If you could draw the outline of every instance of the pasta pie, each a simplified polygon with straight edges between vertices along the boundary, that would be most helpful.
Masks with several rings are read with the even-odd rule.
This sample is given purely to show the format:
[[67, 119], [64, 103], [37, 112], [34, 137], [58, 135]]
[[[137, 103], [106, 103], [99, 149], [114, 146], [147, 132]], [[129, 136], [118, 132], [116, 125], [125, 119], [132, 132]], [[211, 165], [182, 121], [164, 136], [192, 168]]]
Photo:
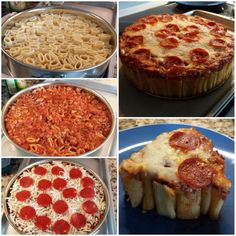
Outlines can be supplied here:
[[9, 216], [11, 221], [20, 233], [32, 235], [39, 234], [90, 234], [98, 227], [105, 217], [108, 206], [108, 202], [103, 183], [91, 172], [82, 166], [68, 162], [53, 161], [36, 165], [23, 171], [19, 176], [11, 185], [6, 199]]
[[218, 219], [224, 201], [228, 194], [231, 186], [231, 182], [225, 175], [225, 161], [222, 155], [213, 150], [213, 145], [211, 141], [195, 129], [184, 128], [167, 133], [163, 133], [137, 153], [133, 153], [129, 159], [122, 161], [120, 168], [120, 172], [125, 192], [127, 193], [133, 207], [141, 205], [144, 210], [149, 210], [155, 207], [159, 214], [170, 218], [191, 219], [196, 219], [200, 217], [200, 214], [208, 214], [211, 219]]
[[37, 154], [52, 156], [74, 156], [83, 154], [96, 148], [103, 143], [111, 132], [112, 122], [112, 115], [107, 105], [96, 96], [89, 91], [76, 87], [59, 84], [57, 85], [47, 85], [22, 94], [17, 99], [10, 107], [5, 116], [5, 125], [6, 131], [13, 142], [24, 149]]
[[105, 32], [103, 28], [96, 22], [84, 16], [80, 16], [67, 13], [52, 13], [44, 13], [20, 20], [7, 28], [3, 36], [3, 46], [6, 52], [10, 54], [15, 59], [30, 65], [41, 68], [51, 70], [76, 70], [88, 68], [96, 65], [102, 62], [112, 54], [113, 47], [111, 40], [111, 35]]
[[229, 32], [225, 26], [217, 22], [200, 17], [177, 14], [171, 15], [164, 14], [162, 15], [152, 15], [141, 18], [125, 29], [120, 39], [120, 53], [123, 64], [123, 68], [128, 78], [137, 88], [150, 94], [155, 95], [173, 98], [185, 98], [204, 94], [223, 84], [229, 77], [232, 71], [233, 66], [234, 46], [233, 34]]

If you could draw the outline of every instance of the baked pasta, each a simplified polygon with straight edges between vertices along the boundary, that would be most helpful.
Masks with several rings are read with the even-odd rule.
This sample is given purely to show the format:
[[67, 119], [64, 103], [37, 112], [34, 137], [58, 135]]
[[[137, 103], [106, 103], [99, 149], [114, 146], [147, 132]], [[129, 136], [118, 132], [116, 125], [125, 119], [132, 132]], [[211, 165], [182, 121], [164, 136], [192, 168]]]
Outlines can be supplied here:
[[137, 153], [133, 153], [129, 159], [123, 161], [120, 165], [120, 173], [124, 189], [130, 199], [132, 207], [136, 207], [142, 205], [143, 210], [148, 210], [156, 208], [158, 214], [171, 218], [188, 219], [195, 219], [199, 218], [200, 214], [208, 214], [210, 218], [217, 219], [225, 199], [231, 187], [231, 183], [225, 175], [225, 162], [223, 156], [216, 151], [214, 151], [212, 142], [194, 128], [183, 128], [167, 133], [163, 133]]
[[22, 19], [7, 28], [3, 34], [3, 47], [8, 54], [17, 60], [39, 68], [51, 70], [77, 70], [92, 67], [99, 64], [108, 58], [112, 54], [113, 48], [112, 41], [112, 36], [103, 29], [96, 21], [84, 16], [75, 15], [58, 10], [58, 12], [54, 13], [48, 12]]
[[54, 84], [33, 89], [32, 91], [21, 94], [10, 106], [4, 117], [6, 131], [10, 139], [16, 144], [22, 148], [36, 154], [47, 156], [76, 156], [81, 155], [97, 148], [107, 139], [111, 132], [113, 121], [111, 111], [107, 105], [98, 97], [94, 94], [84, 89], [75, 86], [71, 86], [60, 84]]
[[69, 162], [61, 161], [51, 161], [39, 164], [25, 170], [18, 176], [11, 185], [7, 196], [6, 196], [8, 216], [14, 226], [20, 233], [30, 235], [41, 234], [90, 234], [96, 230], [106, 216], [108, 208], [108, 199], [104, 188], [104, 184], [90, 171], [80, 165]]
[[223, 84], [229, 77], [232, 71], [233, 63], [234, 47], [233, 34], [227, 31], [225, 26], [214, 21], [205, 19], [198, 16], [190, 16], [178, 14], [172, 15], [152, 15], [141, 18], [125, 29], [120, 38], [120, 56], [122, 63], [122, 67], [129, 80], [139, 89], [153, 95], [175, 98], [183, 98], [195, 96], [203, 94]]

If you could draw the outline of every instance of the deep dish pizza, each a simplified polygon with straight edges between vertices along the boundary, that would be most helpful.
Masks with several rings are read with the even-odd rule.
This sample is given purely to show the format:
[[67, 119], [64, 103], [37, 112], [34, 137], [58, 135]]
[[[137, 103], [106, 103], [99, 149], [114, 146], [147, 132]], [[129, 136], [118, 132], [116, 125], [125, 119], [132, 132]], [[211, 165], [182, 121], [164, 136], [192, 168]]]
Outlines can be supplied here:
[[211, 141], [194, 128], [183, 128], [159, 135], [155, 140], [148, 144], [140, 151], [132, 154], [129, 159], [122, 161], [120, 168], [120, 172], [124, 189], [128, 196], [133, 207], [141, 205], [144, 210], [148, 210], [156, 208], [158, 214], [171, 218], [190, 219], [195, 219], [199, 218], [200, 214], [208, 214], [210, 218], [217, 219], [225, 199], [230, 190], [231, 184], [230, 180], [225, 175], [225, 161], [222, 155], [213, 150], [213, 145]]
[[181, 98], [194, 96], [203, 94], [223, 84], [229, 77], [232, 71], [234, 48], [233, 34], [227, 31], [225, 26], [214, 21], [205, 19], [198, 16], [191, 16], [178, 14], [172, 15], [151, 15], [141, 18], [125, 29], [120, 38], [120, 55], [124, 71], [129, 79], [133, 82], [135, 86], [143, 91], [156, 95], [175, 98]]
[[33, 166], [23, 171], [11, 184], [6, 200], [8, 216], [11, 222], [18, 231], [23, 234], [90, 234], [97, 230], [99, 226], [103, 221], [106, 216], [108, 208], [108, 196], [104, 185], [96, 175], [86, 168], [72, 162], [58, 161], [48, 161]]

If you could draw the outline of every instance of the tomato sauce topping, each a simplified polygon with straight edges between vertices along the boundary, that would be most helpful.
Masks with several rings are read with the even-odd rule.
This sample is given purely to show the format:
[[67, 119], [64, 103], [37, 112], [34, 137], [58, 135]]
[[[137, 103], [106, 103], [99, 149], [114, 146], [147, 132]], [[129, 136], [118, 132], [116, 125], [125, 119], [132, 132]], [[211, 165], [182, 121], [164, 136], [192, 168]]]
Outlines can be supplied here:
[[77, 196], [77, 192], [75, 188], [66, 188], [68, 189], [64, 189], [63, 192], [63, 197], [66, 198], [75, 198]]
[[53, 183], [53, 187], [58, 190], [61, 190], [65, 188], [67, 184], [67, 181], [65, 179], [59, 178], [55, 178], [57, 179], [54, 179]]
[[94, 187], [95, 183], [93, 179], [89, 177], [84, 177], [83, 179], [82, 177], [81, 183], [83, 187]]
[[86, 187], [80, 191], [80, 196], [84, 198], [93, 198], [95, 196], [95, 192], [93, 188], [89, 187]]
[[51, 224], [51, 219], [49, 217], [45, 216], [36, 216], [35, 221], [35, 226], [41, 230], [44, 231], [48, 230]]
[[30, 187], [34, 182], [34, 181], [31, 177], [27, 176], [23, 177], [19, 180], [20, 185], [25, 188]]
[[82, 177], [82, 171], [81, 173], [80, 169], [76, 168], [72, 168], [69, 173], [71, 179], [77, 179]]
[[41, 166], [36, 166], [34, 169], [34, 173], [38, 175], [42, 175], [41, 176], [45, 175], [47, 171], [46, 168], [45, 168]]
[[64, 169], [60, 168], [62, 167], [57, 166], [53, 166], [51, 170], [51, 173], [54, 175], [63, 175], [64, 173]]
[[41, 206], [46, 207], [50, 205], [51, 205], [52, 201], [51, 197], [47, 194], [44, 193], [40, 194], [37, 198], [37, 203]]
[[89, 200], [85, 202], [82, 204], [83, 211], [84, 210], [86, 213], [91, 214], [95, 214], [98, 210], [97, 206], [93, 201]]
[[177, 39], [173, 37], [168, 37], [164, 39], [160, 42], [160, 45], [165, 48], [174, 48], [178, 47], [179, 43]]
[[53, 209], [56, 213], [61, 214], [65, 213], [68, 209], [68, 206], [66, 202], [62, 200], [57, 200], [53, 205]]
[[189, 133], [178, 131], [177, 131], [170, 137], [169, 142], [170, 146], [177, 149], [184, 150], [182, 151], [194, 150], [200, 146], [201, 142], [199, 136], [192, 134], [194, 133]]
[[200, 48], [196, 48], [190, 51], [190, 57], [193, 62], [201, 63], [206, 62], [209, 58], [210, 57], [208, 52], [204, 49]]
[[71, 215], [70, 222], [76, 229], [79, 229], [85, 226], [86, 222], [86, 217], [82, 214], [75, 212], [77, 213], [74, 213]]
[[183, 161], [179, 166], [178, 169], [178, 175], [181, 181], [182, 181], [186, 184], [195, 189], [206, 187], [211, 184], [214, 172], [210, 165], [198, 157], [193, 157]]
[[54, 224], [53, 229], [56, 235], [57, 234], [68, 234], [69, 230], [70, 230], [70, 226], [68, 222], [62, 219], [61, 220], [57, 220]]
[[34, 208], [30, 206], [25, 206], [21, 208], [19, 214], [20, 218], [24, 220], [31, 220], [36, 216], [36, 212]]
[[30, 198], [31, 197], [31, 193], [30, 192], [26, 190], [22, 190], [22, 191], [16, 193], [16, 197], [18, 201], [22, 201], [22, 202]]
[[43, 191], [47, 189], [51, 188], [52, 185], [51, 181], [50, 181], [46, 179], [41, 179], [38, 183], [38, 188]]

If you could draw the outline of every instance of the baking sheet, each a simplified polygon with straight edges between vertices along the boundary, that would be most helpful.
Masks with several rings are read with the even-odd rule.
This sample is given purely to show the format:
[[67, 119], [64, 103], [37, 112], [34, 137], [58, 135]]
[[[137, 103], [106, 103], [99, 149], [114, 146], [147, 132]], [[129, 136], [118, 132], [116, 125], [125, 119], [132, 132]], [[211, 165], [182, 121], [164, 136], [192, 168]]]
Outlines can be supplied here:
[[[106, 185], [108, 189], [110, 200], [110, 208], [108, 213], [107, 218], [103, 224], [98, 232], [98, 234], [116, 234], [116, 225], [114, 209], [113, 205], [111, 188], [110, 183], [110, 178], [107, 165], [107, 161], [106, 159], [98, 158], [93, 158], [89, 159], [81, 159], [77, 160], [73, 159], [72, 161], [75, 161], [84, 165], [88, 167], [98, 174], [102, 179]], [[6, 214], [3, 214], [2, 219], [2, 234], [12, 235], [13, 234], [18, 234], [7, 221], [5, 215]], [[28, 165], [38, 161], [44, 160], [46, 158], [24, 158], [18, 170], [19, 171]]]
[[[115, 116], [115, 121], [116, 123], [117, 111], [117, 87], [113, 85], [110, 85], [102, 83], [96, 82], [96, 80], [90, 81], [92, 80], [86, 80], [82, 79], [80, 80], [66, 80], [66, 82], [70, 83], [75, 83], [92, 89], [98, 92], [105, 97], [111, 106], [114, 112]], [[98, 156], [109, 157], [107, 156], [116, 157], [117, 153], [117, 131], [115, 126], [115, 130], [114, 133], [108, 141], [102, 148]], [[2, 146], [1, 150], [2, 156], [21, 156], [21, 155], [17, 148], [4, 136], [3, 138], [2, 136]], [[47, 81], [51, 80], [55, 81], [55, 79], [48, 79]]]
[[[225, 108], [233, 107], [234, 101], [234, 77], [233, 73], [223, 86], [206, 95], [186, 100], [173, 100], [155, 97], [146, 94], [136, 89], [125, 77], [121, 64], [119, 75], [119, 90], [121, 91], [119, 96], [120, 112], [120, 116], [127, 117], [151, 117], [155, 116], [162, 117], [191, 117], [214, 116], [223, 116]], [[229, 30], [234, 31], [234, 22], [231, 18], [224, 16], [204, 11], [196, 10], [188, 12], [184, 14], [193, 15], [199, 15], [206, 18], [211, 19], [226, 25]], [[133, 15], [120, 18], [120, 32], [122, 32], [125, 27], [140, 17], [144, 16], [144, 13], [133, 14]], [[148, 14], [156, 14], [161, 8], [154, 8], [148, 11]], [[168, 5], [163, 8], [163, 13], [168, 7]], [[230, 112], [229, 115], [234, 112]]]

